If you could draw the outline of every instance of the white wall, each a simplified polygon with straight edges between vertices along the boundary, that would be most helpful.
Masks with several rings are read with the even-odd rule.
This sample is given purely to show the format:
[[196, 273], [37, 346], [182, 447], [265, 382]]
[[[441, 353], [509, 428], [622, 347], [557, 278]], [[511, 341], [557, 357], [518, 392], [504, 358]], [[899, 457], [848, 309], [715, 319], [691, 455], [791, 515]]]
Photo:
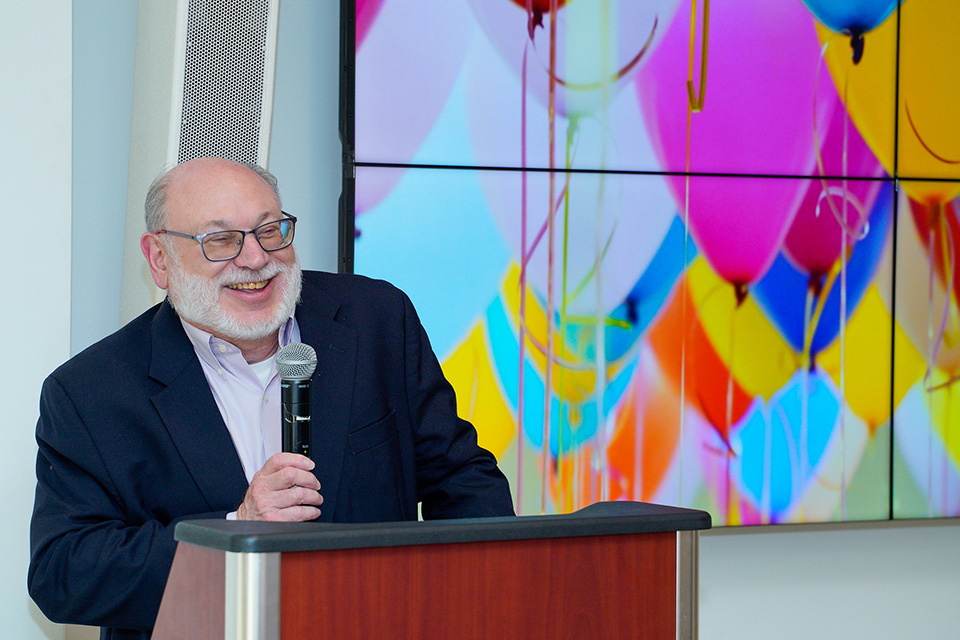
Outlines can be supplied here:
[[700, 640], [899, 640], [903, 639], [954, 640], [960, 637], [960, 525], [957, 521], [928, 523], [856, 525], [720, 530], [701, 537]]
[[341, 188], [340, 147], [338, 132], [339, 32], [339, 3], [334, 0], [281, 0], [278, 28], [277, 63], [270, 148], [268, 167], [279, 178], [284, 209], [298, 217], [296, 247], [304, 269], [337, 271], [337, 202]]
[[0, 484], [4, 498], [0, 547], [0, 618], [3, 637], [27, 640], [63, 637], [63, 630], [46, 622], [27, 596], [26, 579], [29, 549], [28, 524], [33, 504], [35, 445], [33, 433], [38, 414], [38, 399], [41, 380], [69, 355], [70, 317], [71, 205], [70, 109], [71, 103], [71, 4], [69, 0], [39, 0], [32, 2], [5, 3], [0, 28], [0, 200], [0, 229], [6, 231], [0, 239], [0, 255], [8, 272], [0, 281], [0, 385], [4, 447], [0, 467]]
[[[0, 480], [8, 498], [0, 538], [0, 618], [3, 637], [22, 639], [65, 638], [65, 628], [47, 623], [30, 602], [25, 589], [29, 516], [33, 500], [35, 446], [33, 436], [40, 382], [48, 373], [71, 354], [115, 327], [119, 311], [119, 251], [105, 221], [123, 221], [125, 204], [116, 189], [125, 187], [128, 135], [120, 121], [128, 116], [132, 58], [121, 53], [135, 38], [135, 2], [128, 0], [74, 0], [76, 36], [73, 126], [73, 217], [71, 205], [71, 0], [7, 3], [0, 31], [0, 119], [3, 145], [0, 198], [3, 229], [16, 229], [13, 220], [34, 218], [44, 250], [3, 237], [0, 253], [14, 269], [0, 284], [0, 346], [2, 409], [5, 443]], [[703, 640], [897, 638], [960, 638], [960, 523], [828, 528], [824, 527], [725, 531], [702, 537], [700, 635]], [[332, 0], [282, 0], [276, 102], [270, 167], [279, 175], [287, 207], [311, 220], [297, 232], [306, 267], [335, 269], [336, 199], [339, 187], [339, 151], [336, 140], [337, 48], [337, 3]], [[111, 239], [98, 245], [90, 238], [105, 232]], [[71, 629], [67, 638], [89, 637], [87, 632]]]

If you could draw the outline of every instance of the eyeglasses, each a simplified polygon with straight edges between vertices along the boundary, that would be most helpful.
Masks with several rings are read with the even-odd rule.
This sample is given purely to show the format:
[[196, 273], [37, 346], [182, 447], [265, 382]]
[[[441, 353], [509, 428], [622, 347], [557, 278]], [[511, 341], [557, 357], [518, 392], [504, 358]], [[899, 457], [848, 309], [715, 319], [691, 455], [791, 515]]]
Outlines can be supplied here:
[[249, 231], [235, 230], [223, 230], [197, 235], [186, 234], [163, 229], [158, 230], [157, 234], [164, 234], [196, 240], [200, 243], [204, 257], [210, 261], [227, 261], [236, 258], [241, 252], [246, 235], [253, 234], [262, 249], [266, 252], [278, 251], [291, 245], [294, 238], [295, 225], [297, 218], [285, 212], [281, 212], [286, 218], [264, 223]]

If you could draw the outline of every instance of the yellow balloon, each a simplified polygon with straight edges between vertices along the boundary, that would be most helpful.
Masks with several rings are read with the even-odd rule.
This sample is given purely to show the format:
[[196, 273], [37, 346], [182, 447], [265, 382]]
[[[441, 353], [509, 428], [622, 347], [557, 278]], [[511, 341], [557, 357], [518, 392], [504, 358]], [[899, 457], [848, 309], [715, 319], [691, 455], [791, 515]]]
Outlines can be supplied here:
[[[800, 363], [801, 358], [782, 337], [749, 295], [738, 308], [733, 287], [712, 270], [701, 255], [688, 268], [689, 287], [696, 309], [690, 311], [699, 314], [699, 320], [714, 349], [740, 385], [748, 394], [768, 400], [787, 383]], [[731, 358], [731, 338], [733, 342], [733, 357]]]
[[[960, 184], [922, 181], [931, 178], [960, 179], [960, 55], [955, 34], [960, 33], [960, 4], [953, 0], [923, 0], [903, 3], [900, 8], [899, 75], [899, 99], [897, 105], [897, 11], [893, 12], [883, 24], [866, 34], [863, 58], [856, 66], [852, 61], [847, 38], [818, 25], [820, 40], [827, 43], [826, 58], [831, 74], [841, 96], [846, 95], [847, 109], [860, 132], [890, 175], [898, 174], [906, 191], [917, 202], [944, 204], [960, 194]], [[898, 116], [895, 153], [894, 113]]]
[[[895, 368], [891, 367], [891, 316], [876, 285], [871, 285], [845, 327], [843, 362], [844, 395], [847, 403], [854, 412], [866, 422], [871, 434], [889, 419], [891, 405], [889, 380], [893, 375], [893, 406], [896, 407], [914, 384], [923, 377], [925, 370], [924, 358], [917, 351], [900, 328], [896, 326], [893, 346], [895, 350], [893, 357]], [[841, 352], [839, 338], [818, 356], [818, 362], [840, 388]]]
[[479, 444], [499, 458], [516, 435], [516, 422], [504, 399], [499, 380], [494, 372], [488, 347], [488, 339], [482, 325], [478, 322], [472, 329], [468, 336], [442, 364], [443, 373], [457, 392], [457, 412], [460, 417], [473, 423], [477, 430]]

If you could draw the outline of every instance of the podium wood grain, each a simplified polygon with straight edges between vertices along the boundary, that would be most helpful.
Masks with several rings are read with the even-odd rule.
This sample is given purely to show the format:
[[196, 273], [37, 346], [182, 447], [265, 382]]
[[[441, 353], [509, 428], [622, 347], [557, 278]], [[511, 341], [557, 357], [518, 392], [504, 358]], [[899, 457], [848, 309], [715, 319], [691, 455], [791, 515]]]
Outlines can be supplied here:
[[281, 561], [281, 640], [312, 638], [425, 638], [443, 640], [494, 638], [499, 640], [587, 638], [645, 640], [675, 638], [676, 610], [676, 536], [675, 532], [607, 536], [315, 551], [283, 554]]

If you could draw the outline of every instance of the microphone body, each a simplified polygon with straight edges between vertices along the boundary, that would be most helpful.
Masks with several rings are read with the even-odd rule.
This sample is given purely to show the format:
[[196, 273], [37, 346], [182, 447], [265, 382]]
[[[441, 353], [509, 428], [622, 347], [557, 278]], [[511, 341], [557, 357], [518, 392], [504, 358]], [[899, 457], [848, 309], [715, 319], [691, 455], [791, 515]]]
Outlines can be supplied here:
[[298, 453], [309, 457], [310, 449], [311, 416], [310, 397], [311, 380], [281, 379], [280, 385], [281, 393], [282, 447], [282, 451]]
[[281, 349], [276, 356], [277, 368], [280, 376], [281, 404], [282, 451], [297, 453], [310, 457], [311, 415], [310, 389], [312, 376], [317, 364], [316, 351], [311, 347], [303, 343], [291, 343]]

